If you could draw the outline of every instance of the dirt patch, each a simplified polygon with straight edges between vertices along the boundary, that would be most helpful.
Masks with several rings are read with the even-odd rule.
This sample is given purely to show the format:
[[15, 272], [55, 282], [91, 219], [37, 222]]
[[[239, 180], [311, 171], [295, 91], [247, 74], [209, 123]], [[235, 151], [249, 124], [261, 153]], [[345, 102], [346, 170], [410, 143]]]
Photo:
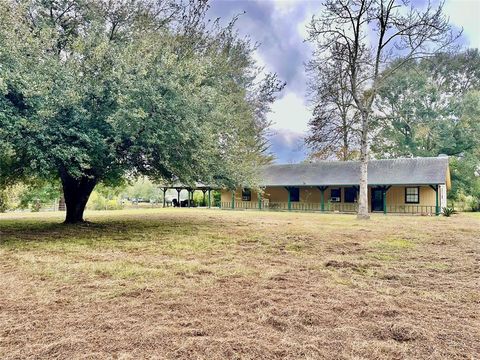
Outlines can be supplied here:
[[390, 328], [390, 333], [393, 340], [400, 342], [405, 342], [417, 340], [422, 337], [422, 333], [419, 328], [407, 323], [393, 324]]

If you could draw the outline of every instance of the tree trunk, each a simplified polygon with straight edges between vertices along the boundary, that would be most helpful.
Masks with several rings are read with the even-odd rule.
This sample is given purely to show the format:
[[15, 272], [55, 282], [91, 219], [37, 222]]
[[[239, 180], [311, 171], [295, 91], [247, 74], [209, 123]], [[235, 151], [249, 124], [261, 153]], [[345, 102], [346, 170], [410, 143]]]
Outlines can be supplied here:
[[362, 127], [361, 138], [360, 161], [360, 177], [358, 207], [358, 212], [357, 219], [370, 219], [368, 208], [368, 114], [362, 114]]
[[83, 222], [83, 214], [90, 195], [94, 188], [97, 182], [94, 178], [83, 177], [78, 179], [66, 174], [62, 174], [61, 177], [66, 207], [66, 216], [65, 223], [72, 224]]
[[342, 127], [343, 147], [343, 161], [347, 161], [349, 156], [349, 151], [348, 134], [349, 128], [348, 130], [347, 119], [347, 114], [343, 112], [342, 117]]

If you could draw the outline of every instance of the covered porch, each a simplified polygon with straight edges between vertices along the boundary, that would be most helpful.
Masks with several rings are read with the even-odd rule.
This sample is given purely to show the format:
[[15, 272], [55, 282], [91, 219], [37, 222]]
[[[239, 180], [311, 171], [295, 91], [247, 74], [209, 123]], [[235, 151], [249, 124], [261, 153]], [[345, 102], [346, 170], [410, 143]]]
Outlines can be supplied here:
[[[194, 207], [194, 193], [197, 191], [201, 191], [203, 194], [203, 203], [204, 207], [210, 208], [214, 206], [214, 203], [212, 197], [212, 192], [220, 189], [199, 183], [192, 186], [190, 186], [178, 183], [167, 185], [161, 185], [161, 189], [163, 193], [163, 208], [168, 206], [166, 194], [168, 190], [176, 190], [176, 197], [173, 201], [173, 207]], [[181, 200], [181, 191], [187, 191], [187, 200]]]
[[[247, 188], [224, 190], [221, 197], [221, 207], [227, 209], [264, 209], [294, 211], [308, 211], [354, 213], [358, 211], [358, 198], [360, 179], [360, 161], [321, 161], [313, 163], [287, 164], [273, 164], [262, 167], [259, 172], [260, 185], [255, 191]], [[447, 190], [450, 186], [450, 176], [447, 157], [434, 158], [413, 158], [374, 160], [368, 161], [368, 207], [370, 212], [409, 214], [439, 215], [442, 207], [447, 207]]]
[[[234, 191], [222, 190], [221, 209], [245, 209], [268, 210], [354, 213], [358, 211], [358, 185], [341, 186], [335, 185], [321, 185], [317, 186], [268, 186], [258, 191], [247, 189], [238, 189]], [[369, 211], [376, 213], [439, 215], [442, 207], [446, 206], [446, 187], [442, 184], [433, 184], [429, 185], [375, 185], [369, 186]]]

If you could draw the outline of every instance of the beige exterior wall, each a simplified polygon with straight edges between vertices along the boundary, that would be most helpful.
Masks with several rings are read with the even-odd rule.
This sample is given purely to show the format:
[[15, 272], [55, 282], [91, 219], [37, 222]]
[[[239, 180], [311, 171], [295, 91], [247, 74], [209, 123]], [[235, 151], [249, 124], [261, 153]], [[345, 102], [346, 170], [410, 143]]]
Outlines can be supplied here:
[[[224, 203], [231, 203], [232, 199], [232, 192], [228, 190], [222, 190], [221, 193], [221, 202]], [[238, 188], [235, 192], [235, 202], [241, 202], [242, 200], [242, 189]], [[258, 201], [258, 193], [252, 190], [251, 193], [251, 202], [253, 203], [257, 203]]]
[[[405, 186], [392, 186], [387, 192], [386, 196], [387, 202], [387, 206], [425, 206], [434, 207], [436, 203], [434, 190], [428, 186], [420, 186], [420, 200], [419, 204], [405, 204]], [[288, 191], [283, 187], [265, 187], [262, 199], [273, 203], [288, 203]], [[300, 187], [300, 203], [321, 204], [321, 199], [320, 190], [316, 187]], [[258, 197], [257, 192], [252, 190], [251, 202], [242, 202], [242, 190], [238, 188], [235, 192], [235, 201], [237, 206], [241, 203], [247, 203], [245, 207], [249, 206], [255, 208], [258, 203]], [[225, 190], [221, 190], [221, 202], [231, 204], [232, 196], [231, 191]], [[345, 203], [345, 187], [341, 187], [341, 203], [335, 202], [335, 204], [346, 205], [350, 205], [353, 203]], [[332, 187], [325, 190], [325, 205], [329, 202], [331, 195], [331, 191]], [[371, 209], [371, 189], [369, 186], [369, 209]]]
[[[387, 192], [387, 205], [411, 205], [405, 203], [405, 186], [392, 186]], [[427, 206], [436, 206], [435, 194], [436, 194], [434, 190], [428, 186], [420, 186], [419, 191], [420, 189], [419, 196], [419, 204], [414, 204], [412, 205]]]

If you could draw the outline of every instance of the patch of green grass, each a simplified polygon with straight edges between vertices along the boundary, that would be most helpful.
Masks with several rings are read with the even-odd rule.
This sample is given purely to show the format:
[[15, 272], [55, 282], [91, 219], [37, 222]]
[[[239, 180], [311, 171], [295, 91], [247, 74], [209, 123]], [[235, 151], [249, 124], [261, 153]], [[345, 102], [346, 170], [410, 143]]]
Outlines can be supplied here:
[[478, 219], [480, 219], [480, 212], [466, 212], [468, 213], [463, 213], [467, 216], [472, 217]]
[[338, 285], [349, 287], [354, 287], [355, 284], [352, 278], [344, 275], [336, 274], [336, 272], [333, 276], [333, 282]]
[[287, 251], [294, 252], [302, 252], [306, 247], [307, 246], [303, 243], [299, 242], [292, 242], [294, 243], [289, 243], [285, 246], [285, 250]]
[[104, 261], [102, 262], [93, 262], [82, 264], [79, 270], [89, 275], [94, 275], [102, 278], [107, 277], [116, 280], [140, 280], [163, 277], [168, 273], [166, 269], [153, 266], [145, 266], [145, 264], [128, 261]]
[[424, 268], [432, 270], [436, 270], [441, 271], [447, 270], [451, 268], [451, 265], [447, 263], [437, 262], [430, 262], [424, 264]]
[[379, 250], [384, 251], [391, 252], [407, 250], [412, 249], [416, 246], [415, 245], [412, 241], [399, 238], [391, 238], [387, 239], [376, 241], [372, 243], [372, 247]]

